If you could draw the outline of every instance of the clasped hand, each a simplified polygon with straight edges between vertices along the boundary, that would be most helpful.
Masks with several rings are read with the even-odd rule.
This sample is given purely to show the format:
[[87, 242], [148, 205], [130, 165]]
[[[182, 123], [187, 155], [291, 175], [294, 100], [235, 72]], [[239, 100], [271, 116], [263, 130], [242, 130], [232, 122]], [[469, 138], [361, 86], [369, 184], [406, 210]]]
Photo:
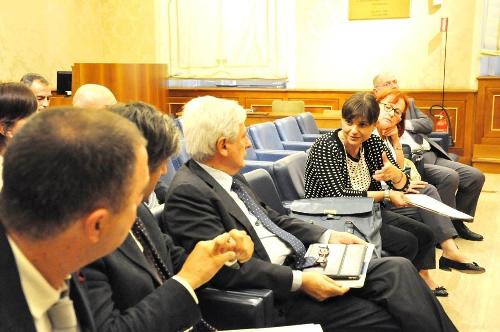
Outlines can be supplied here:
[[254, 249], [254, 244], [246, 232], [234, 229], [228, 233], [224, 233], [211, 240], [198, 242], [191, 253], [187, 258], [183, 266], [178, 275], [187, 281], [194, 290], [211, 279], [226, 262], [237, 260], [241, 263], [245, 263], [252, 257]]

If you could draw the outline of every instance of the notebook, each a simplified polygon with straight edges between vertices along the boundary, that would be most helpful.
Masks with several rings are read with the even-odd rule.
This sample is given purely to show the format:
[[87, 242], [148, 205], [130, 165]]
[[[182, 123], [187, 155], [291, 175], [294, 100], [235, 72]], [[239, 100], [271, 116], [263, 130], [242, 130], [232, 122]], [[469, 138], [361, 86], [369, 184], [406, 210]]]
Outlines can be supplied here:
[[322, 244], [316, 243], [309, 246], [306, 256], [311, 256], [317, 258], [317, 266], [304, 269], [304, 271], [312, 271], [322, 273], [332, 278], [339, 284], [346, 287], [359, 288], [363, 286], [369, 262], [373, 254], [374, 244]]

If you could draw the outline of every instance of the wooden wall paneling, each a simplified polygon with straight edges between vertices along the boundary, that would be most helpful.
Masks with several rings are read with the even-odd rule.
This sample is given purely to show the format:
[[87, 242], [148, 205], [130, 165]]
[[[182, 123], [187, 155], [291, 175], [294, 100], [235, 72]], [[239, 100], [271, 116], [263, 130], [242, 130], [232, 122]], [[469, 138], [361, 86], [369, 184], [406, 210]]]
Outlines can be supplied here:
[[164, 112], [168, 112], [167, 104], [165, 101], [168, 96], [168, 90], [166, 86], [166, 82], [168, 77], [167, 65], [163, 64], [135, 64], [101, 63], [75, 63], [73, 67], [72, 88], [73, 94], [81, 85], [90, 83], [99, 84], [106, 86], [114, 93], [118, 101], [123, 102], [128, 102], [134, 100], [140, 100], [151, 104], [157, 107]]

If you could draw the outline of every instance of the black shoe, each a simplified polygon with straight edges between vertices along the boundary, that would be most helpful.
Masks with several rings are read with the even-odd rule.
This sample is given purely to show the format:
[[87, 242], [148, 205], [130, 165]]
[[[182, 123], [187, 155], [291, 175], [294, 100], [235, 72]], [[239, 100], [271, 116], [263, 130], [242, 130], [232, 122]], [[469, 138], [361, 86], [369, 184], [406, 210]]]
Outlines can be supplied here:
[[446, 271], [451, 271], [451, 269], [454, 269], [464, 273], [473, 274], [480, 274], [485, 272], [485, 268], [484, 268], [480, 266], [475, 262], [469, 263], [461, 263], [441, 256], [439, 260], [439, 268]]
[[464, 239], [472, 241], [481, 241], [483, 240], [483, 236], [470, 230], [462, 221], [453, 221], [453, 224], [459, 236]]
[[447, 289], [443, 286], [437, 286], [433, 291], [434, 295], [437, 297], [448, 297], [449, 293], [448, 295]]

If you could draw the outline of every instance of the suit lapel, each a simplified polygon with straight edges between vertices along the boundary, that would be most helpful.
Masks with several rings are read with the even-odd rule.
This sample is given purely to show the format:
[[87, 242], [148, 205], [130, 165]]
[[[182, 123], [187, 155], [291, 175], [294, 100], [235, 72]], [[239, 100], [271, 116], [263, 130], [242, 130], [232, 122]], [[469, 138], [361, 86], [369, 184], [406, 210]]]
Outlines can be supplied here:
[[150, 274], [153, 279], [157, 285], [161, 285], [161, 281], [158, 276], [156, 272], [140, 250], [137, 244], [130, 233], [126, 239], [124, 243], [118, 248], [118, 252], [122, 253], [126, 257], [135, 264]]
[[88, 300], [84, 294], [83, 286], [80, 283], [79, 278], [76, 274], [72, 274], [72, 277], [70, 281], [70, 296], [73, 302], [78, 321], [82, 332], [91, 332], [96, 331], [95, 324], [93, 319], [93, 315]]
[[17, 267], [12, 251], [6, 236], [4, 227], [0, 224], [0, 299], [4, 305], [0, 306], [0, 325], [6, 330], [31, 331], [35, 332], [35, 328], [31, 314], [23, 292]]
[[211, 187], [219, 197], [225, 209], [237, 222], [243, 226], [245, 230], [250, 236], [254, 242], [255, 246], [255, 251], [259, 257], [268, 260], [270, 260], [265, 249], [260, 241], [258, 236], [250, 222], [231, 196], [230, 197], [226, 190], [219, 185], [215, 179], [199, 166], [196, 162], [191, 159], [186, 164], [187, 167]]

